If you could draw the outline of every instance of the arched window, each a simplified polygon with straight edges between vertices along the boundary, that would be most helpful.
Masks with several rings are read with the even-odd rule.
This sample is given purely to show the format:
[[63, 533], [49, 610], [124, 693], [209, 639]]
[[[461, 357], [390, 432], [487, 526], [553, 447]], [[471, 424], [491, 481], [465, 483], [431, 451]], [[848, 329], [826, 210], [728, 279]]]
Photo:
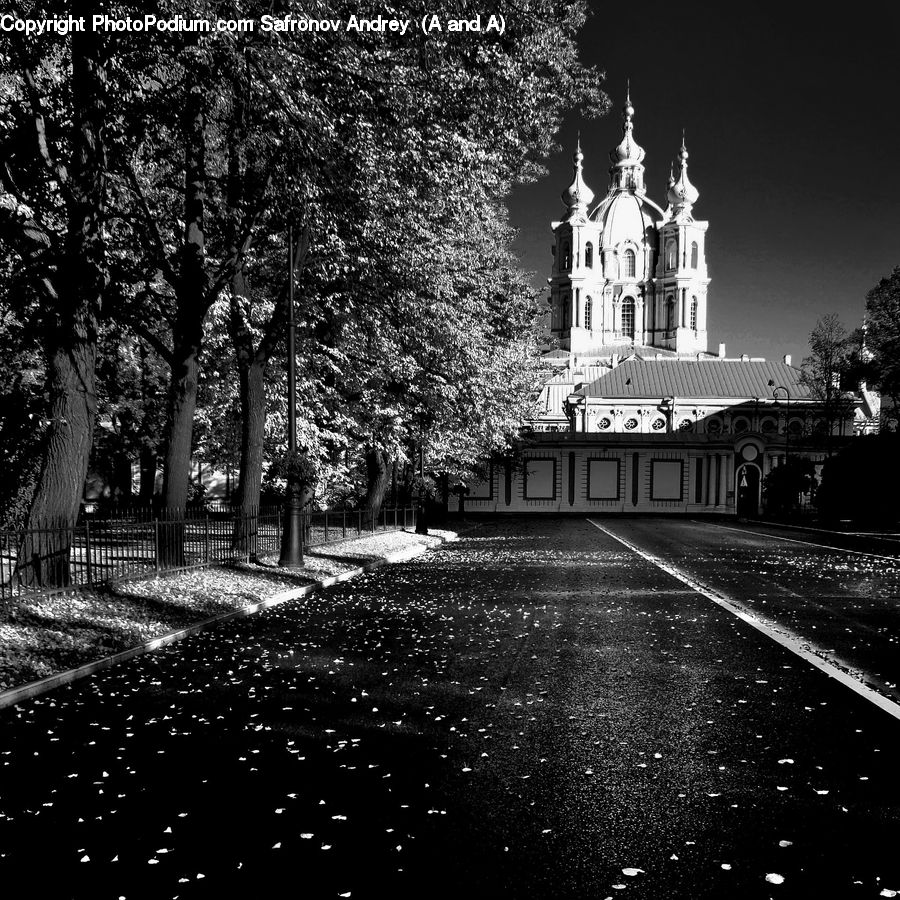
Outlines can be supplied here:
[[666, 300], [666, 331], [675, 331], [675, 303], [673, 295], [669, 295]]
[[623, 259], [623, 277], [631, 278], [635, 277], [636, 263], [634, 250], [629, 249], [625, 251]]
[[584, 328], [588, 330], [592, 328], [592, 297], [587, 297], [585, 302], [584, 313]]
[[571, 267], [571, 247], [568, 242], [563, 245], [562, 251], [561, 270], [568, 271]]
[[587, 242], [585, 246], [585, 265], [588, 269], [593, 267], [593, 245], [591, 242]]
[[635, 304], [633, 298], [628, 297], [622, 301], [621, 314], [621, 330], [623, 335], [629, 337], [633, 337], [635, 328]]
[[699, 250], [697, 242], [692, 242], [691, 247], [691, 268], [696, 270], [698, 268], [699, 254]]
[[676, 242], [673, 240], [669, 240], [666, 245], [666, 268], [672, 270], [676, 268], [676, 251], [677, 253]]
[[698, 301], [696, 296], [694, 296], [691, 301], [690, 310], [690, 328], [695, 331], [697, 330]]

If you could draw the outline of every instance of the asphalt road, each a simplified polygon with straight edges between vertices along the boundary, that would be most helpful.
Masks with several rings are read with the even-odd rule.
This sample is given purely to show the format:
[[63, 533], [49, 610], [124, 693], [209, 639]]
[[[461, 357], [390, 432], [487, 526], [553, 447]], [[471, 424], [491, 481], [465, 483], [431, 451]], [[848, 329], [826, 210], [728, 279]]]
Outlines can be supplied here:
[[721, 595], [734, 600], [760, 618], [775, 623], [809, 643], [822, 656], [834, 661], [898, 703], [900, 698], [900, 543], [882, 539], [731, 521], [727, 522], [646, 519], [606, 520], [603, 526]]
[[[29, 895], [54, 898], [335, 897], [603, 898], [872, 897], [900, 895], [900, 780], [897, 776], [898, 722], [582, 519], [507, 519], [481, 527], [454, 545], [407, 564], [393, 566], [258, 616], [238, 620], [0, 714], [0, 884], [27, 883]], [[706, 524], [606, 520], [606, 526], [723, 579], [732, 593], [782, 595], [771, 585], [809, 585], [810, 599], [856, 597], [860, 617], [875, 602], [890, 629], [890, 584], [878, 574], [845, 574], [836, 555], [832, 574], [811, 547], [764, 571], [752, 555], [776, 556], [760, 536], [723, 536]], [[814, 578], [824, 571], [829, 590], [816, 588]]]

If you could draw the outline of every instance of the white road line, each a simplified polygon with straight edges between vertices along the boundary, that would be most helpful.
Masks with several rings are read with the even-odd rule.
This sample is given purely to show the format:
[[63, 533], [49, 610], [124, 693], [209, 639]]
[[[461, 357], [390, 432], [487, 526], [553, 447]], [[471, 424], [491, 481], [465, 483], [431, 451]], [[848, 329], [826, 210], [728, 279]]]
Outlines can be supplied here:
[[787, 629], [777, 629], [758, 618], [737, 602], [712, 590], [661, 559], [645, 551], [593, 520], [587, 519], [590, 524], [644, 559], [715, 603], [838, 682], [847, 687], [896, 719], [900, 721], [900, 705], [882, 695], [851, 674], [838, 667], [835, 662], [819, 654], [824, 653], [808, 641]]
[[886, 560], [896, 563], [900, 563], [900, 557], [879, 555], [855, 550], [810, 542], [767, 533], [736, 528], [731, 526], [726, 526], [715, 523], [697, 520], [690, 521], [720, 529], [769, 538], [775, 540], [792, 542], [822, 549], [827, 549], [882, 560]]
[[880, 541], [900, 542], [900, 536], [896, 533], [854, 532], [849, 531], [839, 532], [832, 529], [820, 528], [807, 525], [796, 525], [787, 523], [748, 519], [747, 521], [754, 524], [767, 525], [774, 527], [796, 530], [802, 530], [834, 535], [839, 535], [857, 537], [872, 537]]

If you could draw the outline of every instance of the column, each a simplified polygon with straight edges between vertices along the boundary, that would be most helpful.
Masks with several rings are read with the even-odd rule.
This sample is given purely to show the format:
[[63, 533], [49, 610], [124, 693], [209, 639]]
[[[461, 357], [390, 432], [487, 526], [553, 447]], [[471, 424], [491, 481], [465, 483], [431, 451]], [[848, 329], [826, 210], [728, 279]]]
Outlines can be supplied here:
[[721, 506], [725, 505], [726, 499], [726, 482], [727, 460], [723, 454], [717, 454], [717, 506]]

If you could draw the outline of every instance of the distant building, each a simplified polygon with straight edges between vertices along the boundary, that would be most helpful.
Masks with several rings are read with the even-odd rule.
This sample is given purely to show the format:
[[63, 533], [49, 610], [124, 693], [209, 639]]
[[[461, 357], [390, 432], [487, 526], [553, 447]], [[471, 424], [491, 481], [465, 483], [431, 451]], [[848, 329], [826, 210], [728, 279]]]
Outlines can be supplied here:
[[642, 149], [633, 136], [634, 109], [628, 97], [623, 113], [623, 139], [611, 153], [610, 190], [598, 204], [584, 179], [580, 140], [574, 156], [574, 178], [562, 195], [567, 213], [552, 225], [554, 238], [550, 296], [550, 331], [556, 346], [543, 357], [555, 371], [541, 389], [536, 416], [524, 427], [520, 462], [493, 465], [486, 480], [468, 485], [465, 502], [468, 511], [519, 512], [534, 511], [758, 514], [762, 508], [762, 478], [791, 455], [802, 455], [820, 464], [830, 450], [859, 430], [868, 430], [877, 414], [877, 396], [865, 390], [845, 396], [838, 405], [817, 400], [788, 356], [780, 363], [750, 357], [726, 358], [723, 344], [715, 355], [707, 352], [707, 273], [705, 243], [708, 223], [692, 216], [700, 194], [688, 178], [688, 153], [683, 141], [669, 178], [665, 210], [646, 195]]

